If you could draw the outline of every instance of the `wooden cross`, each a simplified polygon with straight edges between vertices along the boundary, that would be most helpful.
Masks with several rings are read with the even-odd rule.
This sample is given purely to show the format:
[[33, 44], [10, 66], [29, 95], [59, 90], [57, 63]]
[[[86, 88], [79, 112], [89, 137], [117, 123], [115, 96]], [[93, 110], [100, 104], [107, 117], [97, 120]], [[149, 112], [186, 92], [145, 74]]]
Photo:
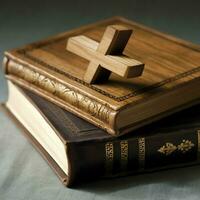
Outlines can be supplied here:
[[121, 25], [109, 25], [103, 35], [102, 39], [99, 43], [89, 38], [82, 35], [77, 36], [69, 38], [68, 40], [66, 49], [90, 61], [89, 65], [85, 74], [84, 79], [88, 83], [96, 83], [107, 80], [112, 72], [113, 72], [123, 77], [127, 78], [131, 78], [139, 76], [142, 74], [144, 68], [144, 64], [134, 59], [128, 57], [122, 54], [125, 47], [133, 31]]

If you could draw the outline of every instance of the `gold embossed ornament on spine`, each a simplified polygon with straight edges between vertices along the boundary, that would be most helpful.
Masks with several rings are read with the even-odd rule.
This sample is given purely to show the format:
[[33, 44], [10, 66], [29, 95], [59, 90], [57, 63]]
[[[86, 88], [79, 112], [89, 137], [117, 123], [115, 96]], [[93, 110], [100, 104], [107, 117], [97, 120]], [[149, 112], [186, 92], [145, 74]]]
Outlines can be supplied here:
[[107, 142], [105, 145], [105, 169], [106, 173], [110, 174], [108, 173], [112, 174], [113, 168], [113, 166], [114, 162], [113, 164], [114, 156], [114, 146], [112, 142]]
[[172, 154], [173, 152], [178, 151], [182, 153], [185, 153], [191, 150], [195, 145], [189, 140], [183, 139], [181, 143], [177, 145], [177, 146], [173, 144], [168, 142], [164, 145], [158, 149], [158, 152], [167, 156]]
[[139, 138], [138, 141], [138, 156], [139, 166], [139, 170], [143, 170], [145, 167], [145, 159], [146, 149], [145, 142], [145, 138]]
[[127, 169], [128, 165], [128, 161], [129, 157], [128, 158], [129, 152], [129, 145], [127, 140], [122, 140], [120, 143], [120, 149], [121, 155], [120, 153], [121, 159], [121, 166], [122, 170], [123, 170]]

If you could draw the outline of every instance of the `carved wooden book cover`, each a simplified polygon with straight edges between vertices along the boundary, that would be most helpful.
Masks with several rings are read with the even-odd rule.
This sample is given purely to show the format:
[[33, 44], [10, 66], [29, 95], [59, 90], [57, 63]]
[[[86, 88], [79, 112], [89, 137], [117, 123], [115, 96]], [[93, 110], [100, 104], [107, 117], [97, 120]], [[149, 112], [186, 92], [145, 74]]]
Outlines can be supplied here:
[[4, 64], [6, 77], [10, 80], [46, 98], [54, 103], [114, 135], [124, 134], [132, 130], [194, 104], [198, 103], [200, 98], [200, 47], [151, 29], [131, 21], [118, 17], [110, 19], [76, 29], [53, 37], [49, 39], [34, 43], [5, 53]]
[[[138, 129], [123, 136], [117, 137], [107, 134], [107, 132], [80, 118], [28, 90], [23, 89], [8, 81], [8, 85], [9, 97], [3, 108], [19, 127], [29, 140], [43, 156], [65, 185], [70, 186], [83, 182], [96, 179], [114, 177], [149, 172], [159, 170], [198, 164], [200, 163], [200, 105], [196, 105], [151, 124]], [[30, 177], [30, 181], [38, 176]], [[20, 104], [23, 105], [23, 111], [21, 108]]]

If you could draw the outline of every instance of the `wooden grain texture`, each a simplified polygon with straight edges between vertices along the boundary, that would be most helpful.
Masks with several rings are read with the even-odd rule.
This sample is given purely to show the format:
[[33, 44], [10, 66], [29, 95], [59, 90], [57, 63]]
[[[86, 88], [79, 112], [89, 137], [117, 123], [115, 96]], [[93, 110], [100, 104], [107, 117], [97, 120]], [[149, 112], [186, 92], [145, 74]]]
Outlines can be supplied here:
[[[34, 92], [40, 91], [40, 94], [45, 93], [54, 103], [58, 102], [64, 108], [105, 129], [112, 134], [120, 134], [119, 129], [127, 130], [123, 126], [123, 122], [127, 125], [132, 120], [132, 117], [123, 117], [127, 114], [134, 117], [139, 119], [138, 124], [142, 121], [155, 117], [155, 113], [159, 113], [159, 110], [165, 113], [170, 110], [171, 114], [176, 108], [187, 104], [191, 101], [196, 101], [200, 96], [200, 85], [199, 81], [200, 73], [200, 47], [190, 43], [159, 32], [122, 18], [114, 18], [70, 31], [43, 41], [32, 44], [6, 53], [7, 60], [5, 72], [8, 78], [12, 76], [12, 80], [24, 84], [28, 85], [29, 89], [34, 88]], [[106, 27], [113, 24], [118, 24], [134, 31], [133, 32], [123, 53], [127, 56], [146, 64], [142, 76], [130, 79], [126, 79], [114, 73], [112, 73], [108, 80], [100, 84], [89, 84], [83, 80], [89, 63], [88, 61], [66, 50], [66, 44], [69, 38], [82, 35], [94, 41], [95, 49], [102, 38]], [[193, 94], [191, 98], [186, 98], [188, 93], [183, 93], [185, 86]], [[162, 99], [162, 107], [159, 107], [159, 99]], [[153, 101], [157, 103], [150, 107], [149, 103]], [[175, 99], [183, 99], [180, 104]], [[134, 129], [134, 125], [129, 127], [128, 130]], [[137, 110], [140, 106], [136, 105], [141, 105], [142, 110]], [[196, 81], [196, 87], [194, 87], [193, 81]], [[120, 121], [120, 127], [115, 123]], [[173, 93], [173, 97], [167, 94]], [[166, 94], [167, 98], [163, 98]], [[132, 113], [130, 115], [129, 109]]]
[[129, 39], [132, 33], [132, 30], [120, 25], [109, 25], [106, 29], [100, 42], [99, 43], [84, 36], [78, 36], [69, 38], [68, 40], [66, 49], [69, 51], [90, 61], [84, 76], [84, 80], [88, 83], [92, 84], [108, 80], [112, 71], [120, 76], [127, 78], [131, 78], [139, 76], [142, 74], [144, 68], [144, 64], [134, 59], [129, 58], [126, 56], [122, 55], [123, 51], [126, 46]]

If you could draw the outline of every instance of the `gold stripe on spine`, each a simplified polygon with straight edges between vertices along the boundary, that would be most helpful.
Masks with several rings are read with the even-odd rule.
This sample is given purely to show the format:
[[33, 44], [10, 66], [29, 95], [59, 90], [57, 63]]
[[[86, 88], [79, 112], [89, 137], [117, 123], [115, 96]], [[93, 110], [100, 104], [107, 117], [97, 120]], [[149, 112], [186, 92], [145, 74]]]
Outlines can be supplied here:
[[198, 138], [198, 146], [197, 159], [200, 160], [200, 130], [197, 130]]
[[109, 123], [110, 117], [112, 114], [112, 109], [107, 106], [102, 104], [78, 91], [66, 85], [65, 85], [58, 81], [50, 78], [33, 70], [26, 66], [12, 61], [10, 61], [10, 63], [8, 67], [8, 73], [15, 75], [20, 78], [21, 78], [26, 81], [54, 95], [76, 107], [86, 112], [100, 120], [104, 122]]
[[138, 156], [139, 166], [139, 170], [141, 170], [145, 168], [145, 138], [139, 138], [138, 141]]
[[120, 142], [120, 146], [121, 158], [121, 166], [122, 170], [123, 170], [127, 169], [128, 163], [128, 141], [126, 140], [124, 140]]
[[112, 142], [107, 142], [105, 145], [105, 149], [106, 165], [106, 173], [111, 173], [113, 171], [113, 167], [114, 151], [114, 146]]

